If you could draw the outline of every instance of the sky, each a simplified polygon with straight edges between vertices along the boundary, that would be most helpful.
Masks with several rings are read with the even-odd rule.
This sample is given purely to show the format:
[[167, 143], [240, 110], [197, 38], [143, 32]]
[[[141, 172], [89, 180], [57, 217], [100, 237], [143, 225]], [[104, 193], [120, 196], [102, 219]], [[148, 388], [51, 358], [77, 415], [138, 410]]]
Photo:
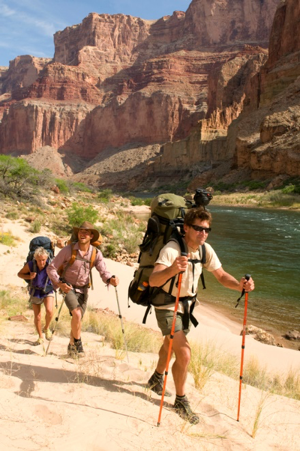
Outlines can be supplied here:
[[174, 10], [186, 11], [192, 0], [0, 0], [0, 66], [9, 66], [9, 61], [20, 55], [28, 55], [51, 58], [54, 56], [54, 49], [53, 36], [55, 32], [60, 31], [69, 26], [81, 23], [84, 18], [91, 12], [99, 13], [116, 14], [120, 13], [134, 16], [149, 20], [155, 20], [167, 15], [172, 15]]

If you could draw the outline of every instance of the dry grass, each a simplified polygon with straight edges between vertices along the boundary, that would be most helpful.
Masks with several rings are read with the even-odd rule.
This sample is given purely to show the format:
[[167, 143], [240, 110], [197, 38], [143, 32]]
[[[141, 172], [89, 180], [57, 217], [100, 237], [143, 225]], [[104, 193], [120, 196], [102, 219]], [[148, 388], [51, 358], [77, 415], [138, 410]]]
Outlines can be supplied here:
[[201, 391], [214, 372], [219, 372], [232, 378], [238, 372], [238, 362], [236, 358], [217, 349], [214, 343], [207, 342], [205, 343], [191, 343], [191, 359], [189, 369], [190, 373], [193, 375], [195, 387]]

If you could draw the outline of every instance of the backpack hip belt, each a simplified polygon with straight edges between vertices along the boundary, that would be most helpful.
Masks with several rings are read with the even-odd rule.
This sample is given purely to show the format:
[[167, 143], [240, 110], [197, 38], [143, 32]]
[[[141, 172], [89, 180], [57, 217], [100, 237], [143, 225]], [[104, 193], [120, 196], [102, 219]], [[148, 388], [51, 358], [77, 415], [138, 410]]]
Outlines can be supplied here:
[[[184, 329], [188, 329], [189, 321], [190, 319], [195, 328], [199, 324], [193, 313], [194, 308], [197, 295], [193, 295], [195, 296], [190, 296], [180, 297], [179, 300], [183, 305], [184, 310], [183, 317], [183, 325]], [[165, 305], [171, 304], [175, 304], [177, 298], [166, 292], [162, 288], [156, 295], [151, 301], [152, 305], [159, 307]], [[189, 309], [189, 301], [193, 301], [190, 307]]]

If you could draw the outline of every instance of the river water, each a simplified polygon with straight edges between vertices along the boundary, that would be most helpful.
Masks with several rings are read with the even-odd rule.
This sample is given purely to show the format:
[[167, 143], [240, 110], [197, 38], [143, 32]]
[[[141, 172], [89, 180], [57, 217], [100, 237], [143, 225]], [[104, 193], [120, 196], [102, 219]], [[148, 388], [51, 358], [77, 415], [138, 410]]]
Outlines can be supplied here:
[[[254, 279], [256, 288], [253, 292], [249, 293], [247, 319], [247, 323], [275, 332], [284, 333], [290, 330], [300, 330], [300, 213], [284, 210], [254, 209], [246, 208], [213, 206], [209, 205], [209, 209], [213, 215], [212, 230], [207, 240], [213, 247], [217, 253], [225, 270], [239, 279], [245, 274], [250, 273]], [[239, 306], [235, 308], [238, 293], [221, 286], [211, 274], [205, 271], [206, 291], [199, 284], [199, 299], [215, 306], [233, 319], [242, 320], [244, 312], [244, 302], [241, 301]]]

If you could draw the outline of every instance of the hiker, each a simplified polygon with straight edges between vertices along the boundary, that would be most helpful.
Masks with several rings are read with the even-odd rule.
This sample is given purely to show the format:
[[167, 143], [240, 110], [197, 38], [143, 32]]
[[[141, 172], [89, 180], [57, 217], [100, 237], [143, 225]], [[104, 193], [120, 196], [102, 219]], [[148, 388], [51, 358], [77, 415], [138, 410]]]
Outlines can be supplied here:
[[[176, 397], [174, 407], [177, 413], [192, 424], [198, 424], [199, 418], [192, 410], [186, 395], [185, 386], [191, 354], [190, 346], [186, 337], [190, 329], [192, 319], [196, 320], [191, 313], [191, 306], [200, 304], [196, 299], [199, 279], [202, 269], [202, 264], [194, 264], [188, 260], [199, 259], [199, 247], [204, 244], [211, 230], [212, 214], [203, 208], [192, 208], [185, 213], [183, 229], [185, 234], [184, 238], [188, 248], [188, 255], [183, 257], [180, 253], [180, 248], [177, 242], [169, 241], [161, 250], [149, 280], [150, 287], [162, 287], [151, 302], [155, 305], [156, 318], [165, 340], [159, 352], [159, 357], [156, 369], [148, 382], [148, 387], [156, 393], [162, 396], [163, 384], [163, 376], [166, 366], [176, 298], [178, 290], [175, 282], [170, 295], [169, 293], [170, 283], [172, 278], [182, 272], [182, 280], [172, 349], [175, 354], [175, 360], [172, 370], [176, 391]], [[210, 271], [223, 286], [238, 291], [246, 290], [248, 292], [254, 290], [254, 281], [243, 278], [239, 282], [222, 268], [221, 263], [212, 247], [206, 242], [206, 262], [203, 266], [206, 270]], [[165, 396], [172, 396], [169, 392], [165, 391]]]
[[[52, 334], [49, 328], [53, 316], [54, 296], [54, 292], [52, 284], [47, 275], [46, 269], [49, 263], [49, 252], [42, 247], [38, 247], [34, 252], [32, 261], [28, 261], [18, 273], [19, 277], [25, 280], [30, 280], [30, 285], [29, 289], [30, 295], [30, 300], [34, 314], [34, 323], [39, 336], [38, 340], [33, 345], [41, 345], [44, 341], [42, 332], [44, 332], [46, 340], [51, 340]], [[45, 326], [42, 331], [41, 318], [41, 304], [44, 304], [45, 308]]]
[[[48, 267], [47, 272], [55, 288], [59, 288], [65, 295], [65, 302], [69, 310], [72, 317], [71, 322], [70, 342], [68, 346], [68, 353], [72, 355], [84, 352], [81, 337], [81, 322], [87, 306], [89, 284], [90, 280], [91, 264], [94, 251], [95, 253], [93, 265], [98, 271], [104, 283], [116, 287], [119, 282], [118, 277], [112, 275], [107, 269], [101, 251], [96, 249], [92, 244], [99, 239], [99, 233], [92, 224], [86, 221], [78, 228], [74, 226], [73, 231], [74, 235], [78, 241], [68, 245], [62, 249], [52, 261]], [[75, 258], [71, 264], [71, 257], [75, 251]], [[61, 277], [59, 273], [61, 267], [62, 271]]]

